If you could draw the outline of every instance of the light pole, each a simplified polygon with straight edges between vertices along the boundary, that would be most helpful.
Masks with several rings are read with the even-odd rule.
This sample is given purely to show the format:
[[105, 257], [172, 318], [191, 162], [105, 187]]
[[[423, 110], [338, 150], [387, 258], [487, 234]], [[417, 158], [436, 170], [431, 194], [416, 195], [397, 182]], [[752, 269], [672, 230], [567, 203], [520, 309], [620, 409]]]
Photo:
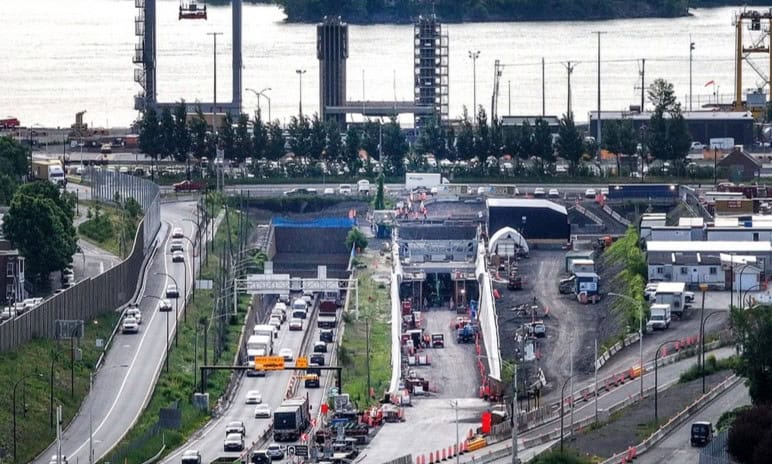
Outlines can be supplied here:
[[[168, 310], [163, 312], [167, 313], [166, 314], [166, 330], [165, 345], [166, 345], [165, 349], [166, 353], [165, 360], [165, 369], [168, 374], [169, 370], [169, 359], [168, 361], [169, 353], [169, 314], [170, 310]], [[164, 302], [164, 299], [153, 295], [145, 295], [141, 301], [143, 301], [148, 298], [157, 300], [162, 303]]]
[[704, 354], [705, 348], [704, 333], [704, 329], [706, 321], [716, 314], [725, 313], [729, 313], [729, 310], [717, 310], [713, 312], [702, 318], [700, 326], [700, 354], [701, 364], [702, 389], [703, 395], [706, 391], [705, 378], [705, 365]]
[[690, 36], [690, 42], [689, 65], [689, 112], [693, 111], [692, 104], [692, 72], [693, 52], [695, 49], [695, 43], [691, 39], [691, 34]]
[[[565, 380], [561, 390], [560, 420], [560, 448], [561, 454], [563, 451], [564, 425], [564, 413], [565, 393], [565, 389], [569, 382], [573, 378], [573, 374]], [[572, 396], [572, 401], [573, 399], [573, 392], [571, 392]], [[572, 402], [572, 411], [573, 409], [573, 401]]]
[[740, 309], [745, 309], [746, 306], [750, 307], [751, 306], [751, 302], [748, 294], [753, 290], [760, 290], [761, 286], [760, 284], [755, 284], [747, 289], [743, 292], [741, 302]]
[[217, 133], [216, 117], [217, 111], [217, 36], [224, 34], [221, 32], [208, 32], [207, 35], [211, 35], [213, 38], [213, 97], [212, 120], [213, 135]]
[[643, 351], [643, 328], [644, 308], [643, 303], [627, 295], [609, 292], [609, 295], [618, 297], [631, 302], [639, 306], [640, 310], [639, 321], [639, 353], [640, 375], [640, 398], [643, 398], [644, 394], [643, 380], [644, 374]]
[[271, 117], [270, 102], [270, 98], [264, 93], [273, 89], [269, 88], [265, 88], [259, 91], [255, 91], [255, 90], [250, 88], [246, 88], [245, 90], [251, 92], [256, 96], [257, 102], [257, 114], [259, 115], [261, 114], [260, 97], [265, 97], [268, 101], [269, 106], [268, 117], [269, 122]]
[[[28, 378], [36, 375], [41, 377], [41, 374], [33, 373], [22, 376], [22, 378], [15, 382], [12, 391], [13, 413], [13, 452], [14, 462], [18, 462], [17, 457], [17, 438], [16, 440], [17, 432], [16, 407], [16, 390], [19, 384], [23, 382]], [[26, 410], [26, 403], [24, 406]]]
[[[456, 438], [456, 447], [460, 442], [459, 428], [458, 407], [458, 399], [449, 401], [450, 406], [454, 408], [455, 412], [455, 416]], [[458, 452], [456, 452], [456, 464], [460, 464], [460, 457]]]
[[663, 347], [668, 344], [679, 341], [674, 339], [666, 341], [659, 345], [655, 353], [654, 362], [655, 375], [654, 396], [655, 422], [658, 422], [658, 363], [659, 355]]
[[[175, 339], [175, 346], [178, 346], [178, 307], [179, 295], [174, 297], [175, 303], [175, 335], [174, 333]], [[160, 273], [160, 272], [153, 275], [160, 276], [164, 276], [172, 280], [174, 283], [178, 294], [179, 292], [179, 286], [177, 283], [176, 279], [167, 273]], [[187, 286], [187, 282], [185, 278], [185, 282]]]
[[306, 73], [306, 69], [296, 69], [296, 73], [298, 74], [299, 80], [299, 114], [301, 118], [303, 116], [302, 107], [302, 76]]
[[477, 124], [477, 115], [476, 92], [476, 62], [480, 55], [480, 50], [476, 51], [468, 51], [468, 57], [472, 60], [473, 68], [473, 121]]

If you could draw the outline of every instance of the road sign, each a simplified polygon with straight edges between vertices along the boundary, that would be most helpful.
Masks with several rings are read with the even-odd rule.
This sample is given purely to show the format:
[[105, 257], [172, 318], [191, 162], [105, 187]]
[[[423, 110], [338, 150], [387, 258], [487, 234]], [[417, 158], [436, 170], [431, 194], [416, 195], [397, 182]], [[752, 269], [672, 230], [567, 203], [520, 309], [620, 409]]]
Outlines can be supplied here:
[[307, 357], [303, 356], [299, 356], [296, 361], [296, 363], [295, 367], [300, 368], [307, 368], [308, 366], [308, 361]]
[[295, 450], [295, 455], [298, 456], [306, 458], [309, 457], [309, 453], [308, 446], [306, 445], [296, 445], [294, 446]]
[[262, 357], [255, 357], [255, 369], [268, 371], [283, 370], [284, 368], [284, 358], [281, 356], [266, 356]]

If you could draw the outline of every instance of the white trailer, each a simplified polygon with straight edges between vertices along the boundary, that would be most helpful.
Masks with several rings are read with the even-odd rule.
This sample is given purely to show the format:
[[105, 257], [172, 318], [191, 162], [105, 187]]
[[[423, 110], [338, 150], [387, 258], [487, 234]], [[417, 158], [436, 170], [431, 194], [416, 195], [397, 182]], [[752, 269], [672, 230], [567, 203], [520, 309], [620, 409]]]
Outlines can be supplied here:
[[686, 291], [684, 282], [660, 282], [657, 287], [655, 294], [655, 303], [669, 305], [672, 314], [680, 318], [682, 317], [686, 304]]
[[430, 189], [448, 183], [447, 179], [444, 179], [440, 173], [406, 173], [405, 188], [409, 191], [419, 187]]

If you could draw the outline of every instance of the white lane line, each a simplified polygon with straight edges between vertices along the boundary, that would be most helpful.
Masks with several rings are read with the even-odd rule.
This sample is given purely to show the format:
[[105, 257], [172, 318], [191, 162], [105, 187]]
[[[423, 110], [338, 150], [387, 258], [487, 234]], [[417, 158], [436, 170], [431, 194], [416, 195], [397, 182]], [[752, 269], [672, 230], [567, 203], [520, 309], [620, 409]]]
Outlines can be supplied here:
[[[142, 347], [150, 331], [146, 329], [143, 333], [142, 338], [134, 355], [124, 378], [112, 404], [106, 413], [104, 418], [93, 431], [94, 436], [98, 433], [108, 421], [108, 420], [118, 404], [124, 389], [133, 369], [139, 355], [142, 351]], [[165, 249], [169, 238], [168, 234], [166, 238], [162, 243], [162, 253], [164, 265], [164, 271], [166, 272], [168, 266], [167, 259], [167, 255]], [[87, 439], [84, 443], [69, 455], [73, 456], [77, 455], [82, 449], [88, 445], [89, 441]], [[141, 412], [145, 408], [140, 408], [131, 423], [133, 425]], [[154, 311], [149, 322], [148, 326], [151, 325], [158, 312]], [[116, 443], [117, 444], [129, 430], [126, 429]], [[150, 386], [150, 393], [154, 389], [155, 381]], [[165, 278], [163, 291], [165, 291], [167, 281]], [[162, 364], [164, 358], [160, 358], [158, 366]], [[147, 401], [148, 393], [146, 393], [143, 404]], [[148, 265], [152, 267], [153, 262]]]

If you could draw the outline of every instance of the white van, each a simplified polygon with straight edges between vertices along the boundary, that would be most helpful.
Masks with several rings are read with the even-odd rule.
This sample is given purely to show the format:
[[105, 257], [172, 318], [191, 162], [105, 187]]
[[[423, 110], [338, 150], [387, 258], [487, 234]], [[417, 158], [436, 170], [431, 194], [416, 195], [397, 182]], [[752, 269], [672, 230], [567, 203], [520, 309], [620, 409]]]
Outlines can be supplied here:
[[294, 318], [306, 319], [307, 315], [307, 310], [308, 306], [304, 299], [295, 299], [292, 305], [291, 317]]
[[358, 181], [357, 186], [358, 194], [363, 195], [369, 195], [371, 186], [369, 180], [364, 180], [364, 179]]

